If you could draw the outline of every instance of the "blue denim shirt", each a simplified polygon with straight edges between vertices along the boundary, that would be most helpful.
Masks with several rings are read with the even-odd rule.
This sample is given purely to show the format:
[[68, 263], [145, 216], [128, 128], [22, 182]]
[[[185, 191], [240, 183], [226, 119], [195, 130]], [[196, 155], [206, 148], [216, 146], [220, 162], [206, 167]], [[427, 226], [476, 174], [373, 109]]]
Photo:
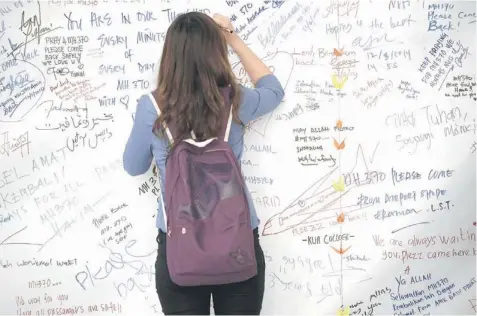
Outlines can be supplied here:
[[[167, 137], [157, 137], [152, 130], [158, 115], [152, 102], [148, 95], [143, 95], [138, 102], [133, 126], [123, 154], [123, 163], [125, 171], [132, 176], [136, 176], [146, 173], [149, 169], [154, 158], [159, 171], [160, 178], [161, 194], [163, 194], [165, 186], [165, 164], [168, 152], [168, 142]], [[239, 111], [239, 117], [242, 122], [246, 124], [274, 110], [280, 103], [284, 96], [284, 91], [282, 86], [275, 75], [270, 74], [263, 77], [256, 83], [256, 87], [252, 89], [240, 85], [242, 96]], [[232, 146], [232, 150], [240, 163], [243, 150], [243, 127], [233, 121], [231, 128], [228, 143]], [[252, 228], [257, 228], [260, 224], [248, 187], [246, 193], [250, 207]], [[166, 232], [164, 219], [161, 202], [159, 201], [156, 225], [161, 231]]]

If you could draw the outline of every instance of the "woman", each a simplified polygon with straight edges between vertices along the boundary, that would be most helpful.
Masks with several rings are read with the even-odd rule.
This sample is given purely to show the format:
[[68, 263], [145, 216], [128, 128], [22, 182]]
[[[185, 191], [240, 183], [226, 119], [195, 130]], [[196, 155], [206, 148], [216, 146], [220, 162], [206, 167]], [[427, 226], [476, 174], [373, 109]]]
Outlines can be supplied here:
[[[123, 158], [125, 170], [132, 176], [144, 174], [149, 170], [153, 157], [160, 173], [161, 195], [165, 187], [165, 171], [170, 145], [160, 126], [173, 123], [182, 140], [191, 129], [199, 140], [216, 136], [221, 127], [220, 117], [225, 104], [220, 88], [230, 87], [230, 98], [233, 116], [228, 141], [239, 162], [243, 149], [243, 131], [244, 125], [275, 109], [283, 98], [284, 92], [280, 83], [267, 67], [247, 46], [233, 30], [231, 22], [225, 17], [216, 14], [213, 18], [199, 12], [190, 12], [177, 17], [170, 26], [167, 32], [160, 65], [158, 87], [151, 95], [142, 96], [138, 103], [133, 127], [125, 149]], [[264, 291], [265, 271], [264, 255], [259, 243], [258, 227], [259, 223], [249, 191], [245, 189], [253, 231], [257, 266], [257, 275], [242, 282], [228, 284], [201, 286], [180, 286], [171, 281], [167, 266], [165, 247], [166, 231], [161, 202], [158, 209], [157, 224], [159, 231], [157, 239], [159, 244], [156, 265], [156, 289], [165, 315], [177, 314], [210, 315], [210, 298], [213, 298], [215, 314], [245, 314], [258, 315], [261, 311]], [[255, 89], [246, 88], [236, 83], [228, 57], [227, 44], [232, 47], [241, 60], [244, 68], [255, 85]], [[160, 108], [160, 115], [158, 116], [154, 103]]]

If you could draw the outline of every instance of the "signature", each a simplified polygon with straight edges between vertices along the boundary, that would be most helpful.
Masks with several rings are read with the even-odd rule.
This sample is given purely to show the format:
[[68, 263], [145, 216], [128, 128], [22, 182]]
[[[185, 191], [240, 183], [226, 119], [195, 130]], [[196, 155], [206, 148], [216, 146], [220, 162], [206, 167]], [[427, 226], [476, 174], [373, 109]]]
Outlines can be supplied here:
[[12, 141], [10, 141], [8, 131], [0, 134], [1, 137], [3, 134], [3, 143], [0, 143], [0, 155], [5, 155], [9, 156], [10, 154], [19, 150], [22, 157], [24, 157], [24, 149], [26, 154], [30, 154], [30, 143], [28, 131], [22, 134], [15, 138], [12, 138]]
[[453, 48], [452, 49], [453, 54], [456, 54], [460, 52], [460, 56], [454, 59], [457, 66], [462, 67], [462, 60], [467, 58], [467, 56], [471, 54], [468, 53], [469, 48], [462, 45], [460, 41], [457, 41], [457, 45], [458, 47], [457, 49]]
[[41, 9], [40, 2], [41, 1], [37, 1], [38, 9], [38, 14], [33, 15], [32, 17], [26, 17], [25, 11], [22, 12], [20, 25], [19, 29], [25, 37], [24, 42], [20, 44], [12, 43], [13, 42], [8, 38], [11, 50], [11, 51], [8, 55], [15, 59], [18, 54], [17, 51], [21, 48], [23, 48], [23, 55], [26, 55], [27, 44], [36, 39], [40, 45], [41, 36], [51, 32], [62, 27], [51, 28], [49, 27], [42, 27]]
[[53, 74], [55, 79], [56, 80], [57, 80], [57, 76], [55, 75], [64, 76], [65, 76], [69, 74], [70, 72], [69, 68], [65, 67], [49, 67], [47, 70], [47, 74]]
[[16, 103], [14, 99], [10, 98], [4, 102], [0, 104], [0, 109], [3, 108], [3, 114], [4, 116], [8, 116], [11, 118], [15, 112], [21, 104], [25, 98], [20, 101], [21, 102]]
[[356, 37], [352, 42], [352, 47], [358, 46], [362, 48], [364, 52], [365, 51], [375, 48], [379, 47], [384, 46], [395, 41], [395, 39], [389, 39], [387, 33], [383, 33], [385, 34], [379, 36], [371, 35], [366, 39], [360, 36]]
[[331, 4], [327, 7], [325, 9], [326, 13], [325, 11], [322, 15], [323, 18], [327, 18], [328, 16], [332, 15], [336, 12], [339, 16], [348, 16], [348, 18], [351, 14], [353, 10], [354, 12], [354, 17], [356, 17], [358, 13], [359, 9], [360, 3], [359, 1], [346, 1], [341, 3], [338, 1], [330, 1]]
[[29, 79], [29, 74], [24, 70], [23, 70], [19, 72], [15, 75], [16, 76], [10, 75], [8, 82], [4, 83], [4, 81], [5, 77], [0, 77], [0, 93], [5, 92], [3, 91], [9, 90], [10, 94], [8, 95], [10, 95], [14, 92], [15, 88], [19, 88], [21, 89], [34, 81]]
[[80, 112], [84, 112], [86, 117], [88, 117], [88, 108], [86, 103], [84, 107], [78, 107], [77, 103], [71, 108], [63, 108], [63, 102], [60, 102], [60, 105], [55, 105], [53, 100], [48, 100], [43, 102], [38, 105], [38, 108], [43, 107], [45, 108], [45, 112], [47, 112], [46, 118], [49, 118], [51, 112], [63, 112], [76, 113], [78, 116]]
[[38, 16], [36, 15], [25, 20], [25, 11], [22, 12], [21, 19], [20, 31], [26, 36], [25, 41], [28, 41], [28, 37], [33, 33], [33, 37], [37, 36], [38, 38], [38, 44], [40, 43], [40, 39], [41, 33], [40, 35], [41, 23], [41, 10], [40, 3], [41, 2], [37, 1], [38, 7]]

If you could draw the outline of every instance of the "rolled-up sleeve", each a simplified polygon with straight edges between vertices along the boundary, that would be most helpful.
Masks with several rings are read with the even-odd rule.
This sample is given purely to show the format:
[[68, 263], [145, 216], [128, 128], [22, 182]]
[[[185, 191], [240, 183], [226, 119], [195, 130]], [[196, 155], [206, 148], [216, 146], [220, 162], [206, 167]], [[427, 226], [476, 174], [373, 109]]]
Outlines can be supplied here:
[[283, 88], [277, 77], [272, 74], [268, 74], [258, 80], [255, 88], [248, 88], [241, 85], [242, 95], [242, 100], [239, 112], [239, 117], [242, 123], [246, 124], [274, 110], [280, 103], [283, 99], [285, 93]]
[[138, 102], [132, 129], [123, 154], [123, 163], [125, 171], [131, 176], [135, 176], [143, 174], [148, 171], [151, 165], [153, 157], [151, 147], [153, 134], [152, 129], [154, 122], [157, 118], [157, 114], [148, 96], [142, 96]]

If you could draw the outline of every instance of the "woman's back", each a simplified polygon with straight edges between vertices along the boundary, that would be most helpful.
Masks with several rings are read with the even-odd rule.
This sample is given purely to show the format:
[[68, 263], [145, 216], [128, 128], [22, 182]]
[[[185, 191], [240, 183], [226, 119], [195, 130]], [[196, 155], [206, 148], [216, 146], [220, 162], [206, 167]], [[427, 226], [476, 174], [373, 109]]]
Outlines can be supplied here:
[[[165, 246], [171, 231], [166, 228], [165, 209], [169, 207], [165, 194], [174, 190], [165, 190], [168, 177], [175, 177], [179, 174], [168, 173], [166, 178], [166, 167], [173, 163], [168, 161], [177, 144], [193, 139], [197, 144], [223, 135], [224, 130], [228, 136], [227, 141], [238, 163], [242, 155], [244, 125], [273, 110], [278, 106], [284, 95], [283, 88], [277, 79], [235, 33], [228, 19], [217, 15], [214, 19], [200, 13], [193, 12], [178, 17], [169, 27], [164, 45], [157, 88], [151, 93], [141, 97], [137, 106], [134, 124], [124, 152], [123, 160], [125, 170], [132, 175], [144, 174], [150, 167], [153, 158], [159, 170], [161, 191], [159, 204], [156, 223], [159, 230], [158, 243]], [[172, 283], [169, 272], [174, 271], [175, 267], [167, 266], [167, 262], [178, 262], [179, 257], [190, 255], [191, 250], [178, 255], [159, 246], [159, 252], [156, 264], [156, 285], [164, 314], [184, 313], [193, 314], [209, 314], [210, 293], [214, 296], [215, 313], [256, 314], [260, 312], [264, 287], [264, 256], [258, 241], [258, 230], [259, 222], [249, 190], [244, 186], [244, 192], [250, 214], [250, 227], [253, 231], [257, 269], [256, 275], [248, 280], [228, 285], [227, 290], [219, 284], [209, 289], [198, 287], [197, 293]], [[233, 47], [255, 86], [254, 90], [237, 84], [227, 56], [227, 44]], [[240, 248], [230, 254], [238, 263], [244, 263]], [[249, 292], [239, 300], [235, 293], [243, 291], [242, 286]], [[229, 113], [231, 118], [231, 127], [227, 129]], [[190, 241], [179, 248], [190, 246]], [[195, 259], [189, 262], [202, 262]], [[186, 181], [184, 185], [192, 185]], [[192, 269], [202, 269], [198, 266]]]
[[[145, 173], [150, 168], [150, 161], [147, 159], [139, 160], [138, 154], [142, 148], [150, 147], [154, 156], [154, 162], [158, 168], [160, 179], [162, 193], [165, 186], [165, 163], [170, 151], [169, 141], [167, 137], [157, 137], [153, 131], [153, 127], [158, 117], [153, 103], [154, 101], [151, 95], [144, 95], [139, 100], [135, 116], [135, 120], [144, 123], [141, 125], [135, 125], [127, 144], [123, 159], [124, 167], [129, 174], [135, 176]], [[241, 101], [238, 113], [239, 118], [245, 125], [273, 110], [280, 102], [283, 97], [283, 91], [280, 84], [274, 75], [266, 75], [258, 81], [255, 89], [252, 89], [240, 86]], [[232, 122], [228, 143], [229, 143], [239, 162], [242, 156], [244, 142], [243, 144], [244, 127], [240, 124], [236, 122]], [[162, 214], [162, 208], [161, 201], [159, 201], [158, 210], [158, 215], [156, 218], [156, 226], [164, 232], [165, 230], [164, 216]], [[251, 213], [253, 227], [258, 227], [259, 221], [250, 194], [247, 192], [252, 210]]]

